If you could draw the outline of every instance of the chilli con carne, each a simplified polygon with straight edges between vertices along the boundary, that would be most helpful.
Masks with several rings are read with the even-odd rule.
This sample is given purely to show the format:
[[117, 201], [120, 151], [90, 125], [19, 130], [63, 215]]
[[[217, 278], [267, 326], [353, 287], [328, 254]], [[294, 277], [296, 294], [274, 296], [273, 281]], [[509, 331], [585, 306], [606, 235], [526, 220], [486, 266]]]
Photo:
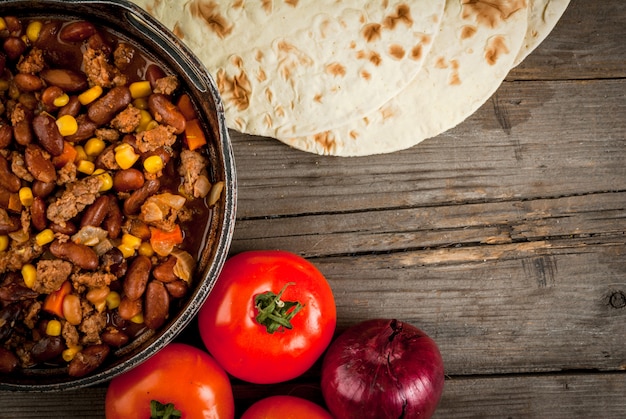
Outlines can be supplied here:
[[41, 366], [66, 367], [70, 376], [84, 376], [99, 367], [115, 348], [123, 347], [145, 331], [160, 329], [188, 292], [202, 241], [188, 233], [207, 223], [211, 209], [224, 184], [210, 180], [205, 138], [196, 118], [195, 110], [175, 75], [169, 74], [131, 42], [91, 22], [54, 19], [23, 19], [4, 15], [0, 23], [0, 373]]

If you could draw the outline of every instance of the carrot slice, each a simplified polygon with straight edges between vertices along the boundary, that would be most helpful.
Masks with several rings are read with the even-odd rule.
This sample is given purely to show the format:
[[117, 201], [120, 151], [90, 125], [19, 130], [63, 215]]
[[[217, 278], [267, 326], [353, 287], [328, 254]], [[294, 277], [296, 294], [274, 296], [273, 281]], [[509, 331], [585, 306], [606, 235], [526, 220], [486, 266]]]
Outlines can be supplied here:
[[64, 318], [63, 311], [63, 301], [65, 297], [71, 292], [72, 286], [70, 282], [66, 280], [57, 291], [55, 291], [47, 295], [44, 301], [42, 309], [60, 318]]
[[183, 234], [180, 226], [176, 225], [173, 230], [169, 231], [153, 227], [150, 228], [151, 231], [150, 244], [153, 250], [158, 254], [162, 256], [168, 255], [173, 249], [175, 245], [183, 242]]
[[197, 118], [196, 112], [193, 106], [190, 98], [187, 93], [180, 96], [180, 97], [177, 103], [177, 106], [179, 110], [183, 115], [187, 121], [189, 121]]
[[62, 152], [59, 156], [55, 156], [52, 158], [52, 162], [57, 169], [63, 168], [67, 163], [75, 161], [77, 155], [77, 151], [73, 145], [65, 140]]
[[189, 150], [194, 150], [201, 147], [207, 143], [205, 135], [201, 126], [198, 119], [195, 119], [187, 121], [186, 126], [184, 133], [184, 139], [186, 143]]

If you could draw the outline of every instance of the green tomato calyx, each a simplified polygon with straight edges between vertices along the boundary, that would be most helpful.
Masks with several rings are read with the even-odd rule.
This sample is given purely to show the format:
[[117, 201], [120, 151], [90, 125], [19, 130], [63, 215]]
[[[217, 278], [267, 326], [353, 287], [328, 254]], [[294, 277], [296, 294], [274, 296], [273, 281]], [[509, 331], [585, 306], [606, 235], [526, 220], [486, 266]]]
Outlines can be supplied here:
[[284, 331], [284, 329], [292, 329], [291, 319], [304, 307], [299, 301], [285, 301], [281, 300], [282, 295], [288, 286], [296, 284], [293, 282], [289, 282], [282, 288], [278, 294], [274, 294], [271, 290], [258, 295], [254, 299], [255, 307], [259, 310], [255, 320], [260, 324], [266, 327], [266, 331], [271, 334], [277, 331]]
[[182, 413], [178, 410], [175, 407], [173, 403], [164, 404], [156, 400], [152, 400], [150, 403], [150, 408], [151, 414], [150, 419], [182, 419]]

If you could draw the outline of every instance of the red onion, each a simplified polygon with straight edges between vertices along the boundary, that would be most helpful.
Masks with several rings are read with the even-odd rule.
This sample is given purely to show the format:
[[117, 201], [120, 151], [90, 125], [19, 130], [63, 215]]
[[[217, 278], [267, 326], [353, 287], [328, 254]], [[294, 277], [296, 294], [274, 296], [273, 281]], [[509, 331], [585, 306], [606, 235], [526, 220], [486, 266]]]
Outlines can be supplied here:
[[322, 393], [328, 408], [337, 419], [351, 418], [366, 419], [405, 418], [427, 418], [432, 416], [442, 395], [444, 384], [444, 370], [442, 358], [435, 342], [421, 330], [410, 324], [396, 320], [380, 319], [371, 319], [353, 326], [340, 335], [329, 347], [322, 363], [321, 385]]

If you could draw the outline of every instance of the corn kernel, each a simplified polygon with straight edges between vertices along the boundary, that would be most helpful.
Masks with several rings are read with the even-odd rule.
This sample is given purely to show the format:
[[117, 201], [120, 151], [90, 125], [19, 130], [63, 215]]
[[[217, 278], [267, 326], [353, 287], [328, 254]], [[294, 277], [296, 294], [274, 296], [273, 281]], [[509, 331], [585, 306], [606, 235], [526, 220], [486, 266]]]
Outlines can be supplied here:
[[106, 172], [99, 173], [95, 173], [99, 171], [97, 170], [93, 173], [101, 179], [102, 183], [101, 188], [100, 186], [99, 192], [105, 192], [113, 188], [113, 179], [110, 173]]
[[77, 163], [82, 160], [88, 160], [90, 159], [86, 152], [85, 151], [83, 146], [81, 145], [75, 145], [74, 147], [76, 151], [76, 155], [75, 162]]
[[53, 231], [52, 230], [48, 228], [49, 229], [45, 229], [38, 233], [35, 237], [36, 244], [40, 246], [44, 246], [46, 244], [50, 243], [54, 240], [55, 236]]
[[148, 126], [153, 120], [153, 118], [151, 114], [147, 110], [141, 109], [140, 110], [140, 120], [136, 130], [137, 133], [141, 132], [146, 131]]
[[9, 245], [9, 239], [8, 235], [0, 235], [0, 252], [3, 252], [7, 250]]
[[89, 156], [94, 157], [98, 156], [105, 149], [106, 145], [104, 141], [95, 137], [90, 139], [85, 143], [84, 148], [85, 153]]
[[64, 361], [69, 362], [74, 358], [76, 354], [80, 352], [82, 350], [82, 346], [70, 346], [62, 352], [62, 357]]
[[46, 329], [45, 331], [48, 336], [60, 336], [61, 334], [62, 327], [61, 322], [55, 319], [49, 321], [46, 325]]
[[93, 174], [93, 173], [95, 169], [95, 164], [92, 162], [88, 160], [80, 160], [77, 166], [77, 170], [82, 173], [89, 175]]
[[8, 90], [10, 85], [8, 80], [4, 79], [0, 79], [0, 91], [4, 91], [3, 92]]
[[133, 99], [141, 98], [149, 96], [152, 92], [150, 82], [146, 80], [147, 81], [140, 81], [129, 84], [129, 88], [130, 92]]
[[69, 95], [68, 95], [65, 93], [63, 93], [63, 94], [57, 97], [53, 100], [53, 105], [56, 107], [61, 107], [67, 105], [69, 102]]
[[144, 169], [149, 173], [153, 174], [157, 173], [163, 169], [164, 165], [162, 158], [158, 155], [153, 155], [145, 159], [143, 165], [144, 165]]
[[23, 187], [19, 189], [18, 193], [19, 199], [23, 206], [28, 207], [32, 205], [34, 198], [33, 193], [30, 187]]
[[126, 244], [120, 243], [117, 247], [122, 253], [123, 257], [125, 258], [129, 258], [135, 255], [135, 249], [132, 247]]
[[154, 255], [154, 251], [151, 246], [149, 242], [142, 242], [138, 249], [137, 250], [138, 254], [149, 257], [151, 257]]
[[42, 22], [40, 21], [32, 21], [32, 22], [28, 24], [26, 31], [26, 35], [29, 41], [32, 42], [36, 42], [39, 37], [41, 30], [42, 26]]
[[136, 324], [140, 324], [144, 323], [144, 318], [143, 313], [139, 313], [131, 318], [130, 321]]
[[147, 98], [143, 97], [132, 100], [132, 103], [135, 108], [142, 110], [147, 110], [148, 108], [148, 103]]
[[107, 296], [105, 300], [107, 308], [110, 310], [112, 310], [116, 308], [120, 305], [121, 299], [120, 295], [119, 293], [115, 291], [111, 291]]
[[0, 17], [0, 30], [4, 30], [8, 28], [7, 27], [6, 22], [4, 18]]
[[76, 133], [78, 129], [78, 125], [76, 119], [71, 115], [67, 114], [60, 117], [56, 120], [56, 124], [58, 128], [61, 135], [64, 136], [68, 136], [72, 135]]
[[97, 85], [92, 87], [78, 95], [79, 102], [83, 105], [87, 105], [91, 103], [97, 99], [102, 95], [103, 91], [102, 87]]
[[32, 288], [34, 285], [36, 281], [37, 275], [35, 266], [31, 264], [26, 264], [22, 267], [21, 272], [25, 284], [28, 288]]
[[127, 233], [124, 233], [122, 236], [121, 243], [134, 249], [135, 250], [137, 250], [140, 246], [142, 242], [141, 238], [138, 237]]
[[123, 169], [128, 169], [132, 167], [140, 157], [138, 154], [136, 154], [133, 148], [130, 144], [123, 144], [115, 148], [115, 159], [118, 165]]

